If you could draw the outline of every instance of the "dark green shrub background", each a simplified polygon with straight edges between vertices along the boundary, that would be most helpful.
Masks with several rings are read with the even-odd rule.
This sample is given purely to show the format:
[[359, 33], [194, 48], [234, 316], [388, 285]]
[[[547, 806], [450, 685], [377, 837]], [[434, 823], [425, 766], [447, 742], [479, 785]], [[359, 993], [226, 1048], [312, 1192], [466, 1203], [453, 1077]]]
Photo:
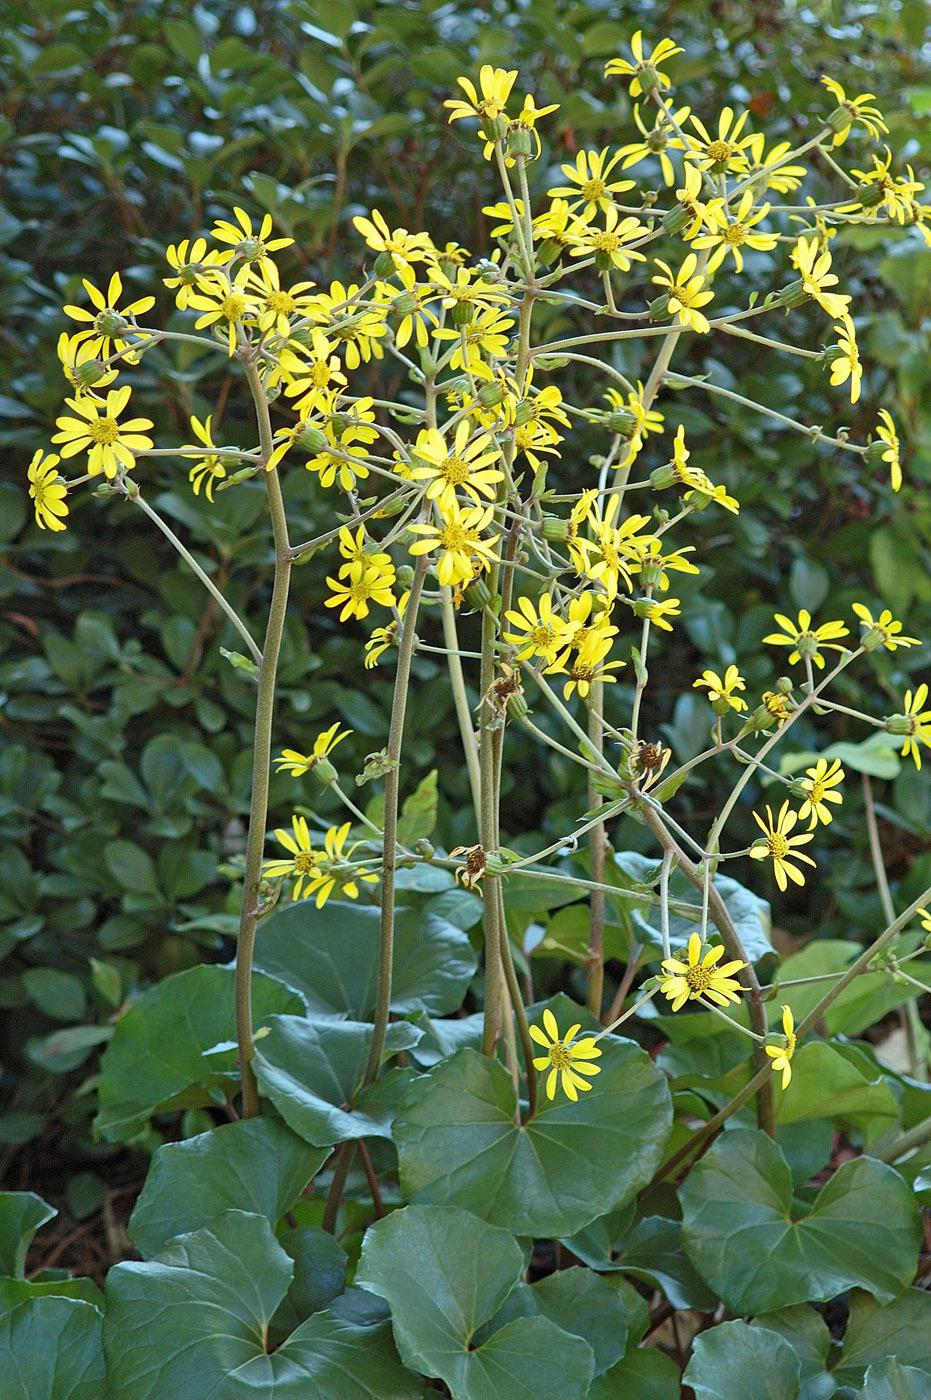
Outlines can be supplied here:
[[[602, 64], [637, 26], [685, 44], [676, 75], [700, 112], [747, 102], [771, 139], [811, 130], [811, 113], [826, 111], [821, 72], [879, 95], [894, 145], [928, 176], [931, 75], [917, 60], [928, 14], [925, 4], [827, 4], [729, 3], [631, 4], [501, 0], [483, 5], [309, 0], [260, 4], [67, 3], [6, 7], [0, 118], [0, 415], [5, 420], [0, 492], [0, 1004], [5, 1009], [0, 1149], [10, 1187], [25, 1183], [30, 1147], [40, 1143], [51, 1174], [83, 1171], [71, 1193], [75, 1214], [99, 1204], [101, 1184], [85, 1174], [115, 1150], [90, 1143], [94, 1056], [117, 1009], [155, 979], [204, 958], [227, 960], [235, 899], [218, 867], [242, 847], [252, 689], [218, 652], [234, 642], [168, 548], [125, 507], [84, 499], [65, 534], [51, 537], [28, 523], [22, 476], [33, 451], [46, 444], [64, 392], [54, 347], [83, 275], [99, 283], [118, 267], [132, 291], [159, 293], [158, 316], [173, 314], [159, 280], [164, 244], [195, 234], [234, 203], [267, 212], [296, 240], [293, 272], [322, 282], [351, 275], [362, 259], [350, 216], [376, 205], [389, 220], [484, 250], [496, 183], [469, 132], [446, 127], [442, 105], [457, 76], [488, 60], [516, 68], [540, 101], [559, 101], [534, 187], [581, 146], [628, 140], [629, 99], [601, 78]], [[892, 408], [905, 444], [907, 487], [893, 498], [882, 474], [695, 394], [680, 407], [698, 461], [735, 490], [745, 507], [722, 541], [720, 518], [698, 523], [694, 542], [716, 552], [668, 650], [648, 720], [682, 758], [702, 746], [710, 712], [688, 687], [703, 666], [742, 662], [756, 690], [778, 675], [758, 647], [774, 604], [848, 613], [850, 600], [885, 601], [920, 634], [931, 626], [928, 406], [931, 255], [910, 233], [876, 240], [865, 232], [834, 247], [859, 315], [871, 317], [864, 348], [872, 367], [857, 409], [826, 393], [825, 372], [742, 353], [725, 371], [720, 343], [693, 349], [691, 365], [810, 423], [847, 424], [860, 441], [873, 429], [879, 404]], [[340, 752], [349, 774], [384, 743], [391, 673], [361, 671], [361, 634], [340, 630], [320, 606], [324, 560], [299, 569], [285, 644], [277, 739], [297, 746], [338, 717], [356, 731]], [[268, 551], [260, 484], [245, 485], [205, 509], [177, 469], [147, 463], [139, 480], [249, 616], [262, 617]], [[853, 938], [880, 927], [854, 783], [816, 887], [776, 905], [777, 923], [791, 931]], [[151, 352], [134, 378], [138, 406], [157, 421], [161, 446], [185, 440], [188, 416], [222, 403], [223, 439], [249, 445], [253, 435], [240, 385], [211, 357], [205, 378], [185, 352]], [[440, 769], [439, 839], [451, 845], [471, 835], [452, 707], [440, 670], [425, 657], [417, 661], [418, 712], [432, 716], [429, 734], [410, 727], [410, 784], [434, 767]], [[910, 768], [877, 788], [892, 876], [906, 901], [928, 881], [931, 796]], [[585, 801], [565, 763], [534, 754], [534, 793], [506, 799], [510, 845], [567, 829]], [[911, 669], [919, 678], [927, 652], [875, 659], [870, 684], [848, 694], [888, 714]], [[308, 477], [288, 483], [296, 539], [332, 524], [332, 504]], [[711, 783], [694, 798], [697, 816], [715, 809]], [[287, 816], [284, 781], [273, 786], [273, 812]], [[637, 845], [634, 827], [617, 844]]]

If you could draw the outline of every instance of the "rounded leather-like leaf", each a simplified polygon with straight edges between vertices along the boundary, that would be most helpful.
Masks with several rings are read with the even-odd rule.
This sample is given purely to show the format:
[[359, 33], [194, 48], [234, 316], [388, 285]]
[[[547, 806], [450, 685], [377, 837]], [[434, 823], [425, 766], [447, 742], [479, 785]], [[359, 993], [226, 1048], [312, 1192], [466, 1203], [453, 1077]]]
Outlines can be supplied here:
[[[790, 1168], [778, 1146], [762, 1130], [736, 1129], [724, 1133], [692, 1170], [679, 1192], [683, 1213], [683, 1237], [687, 1252], [699, 1273], [735, 1314], [776, 1310], [796, 1303], [825, 1301], [852, 1287], [862, 1287], [881, 1301], [890, 1301], [912, 1281], [922, 1234], [913, 1196], [905, 1182], [892, 1168], [865, 1156], [843, 1163], [819, 1193], [807, 1215], [794, 1210]], [[882, 1248], [877, 1248], [877, 1221], [882, 1221]]]
[[156, 1151], [149, 1173], [128, 1225], [131, 1237], [144, 1258], [156, 1254], [172, 1237], [201, 1228], [227, 1209], [245, 1210], [265, 1217], [273, 1227], [327, 1159], [328, 1150], [312, 1148], [283, 1124], [267, 1117], [238, 1121], [178, 1143], [165, 1144]]
[[356, 1282], [389, 1302], [398, 1349], [407, 1366], [445, 1381], [456, 1400], [585, 1400], [594, 1370], [594, 1356], [588, 1344], [542, 1315], [515, 1317], [480, 1340], [476, 1335], [484, 1323], [491, 1321], [520, 1280], [525, 1264], [524, 1253], [509, 1231], [491, 1226], [468, 1212], [456, 1208], [414, 1205], [394, 1212], [371, 1226], [365, 1236]]
[[420, 1400], [420, 1382], [400, 1365], [387, 1324], [359, 1325], [328, 1310], [310, 1317], [273, 1351], [268, 1345], [268, 1327], [291, 1282], [293, 1266], [264, 1217], [228, 1210], [208, 1227], [177, 1238], [151, 1262], [118, 1264], [108, 1275], [104, 1337], [110, 1393], [126, 1400], [258, 1400]]
[[683, 1377], [684, 1382], [693, 1388], [697, 1400], [767, 1400], [798, 1400], [801, 1382], [801, 1369], [799, 1360], [789, 1343], [777, 1334], [741, 1321], [730, 1321], [704, 1331], [694, 1340], [692, 1357]]
[[460, 1206], [519, 1235], [567, 1238], [609, 1209], [631, 1198], [649, 1180], [659, 1163], [670, 1130], [672, 1111], [667, 1085], [646, 1054], [632, 1042], [609, 1036], [602, 1041], [602, 1071], [576, 1104], [560, 1096], [551, 1102], [541, 1095], [536, 1115], [524, 1126], [515, 1123], [516, 1095], [510, 1076], [499, 1062], [465, 1048], [414, 1082], [394, 1125], [403, 1192], [411, 1200]]
[[[302, 994], [314, 1017], [332, 1016], [364, 1021], [374, 1013], [377, 987], [380, 910], [376, 907], [329, 901], [320, 911], [307, 899], [278, 910], [260, 923], [256, 939], [255, 966]], [[402, 1016], [420, 1011], [441, 1016], [458, 1010], [476, 970], [476, 957], [466, 932], [436, 913], [398, 907], [395, 922], [391, 1010]]]
[[0, 1316], [0, 1392], [5, 1400], [100, 1400], [106, 1393], [104, 1356], [101, 1341], [101, 1314], [97, 1307], [81, 1300], [56, 1296], [34, 1298], [22, 1303]]

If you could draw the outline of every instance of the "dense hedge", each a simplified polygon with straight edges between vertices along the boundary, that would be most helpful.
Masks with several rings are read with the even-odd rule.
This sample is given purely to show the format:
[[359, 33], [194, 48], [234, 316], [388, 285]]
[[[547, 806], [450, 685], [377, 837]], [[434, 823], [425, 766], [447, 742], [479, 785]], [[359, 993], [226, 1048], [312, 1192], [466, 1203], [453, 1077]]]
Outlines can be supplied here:
[[[219, 652], [234, 643], [172, 555], [121, 506], [94, 520], [80, 507], [72, 531], [51, 540], [27, 521], [22, 469], [48, 435], [63, 393], [54, 347], [81, 273], [98, 282], [117, 266], [133, 291], [160, 291], [141, 258], [180, 232], [195, 233], [235, 201], [269, 213], [295, 241], [295, 267], [321, 284], [346, 272], [357, 244], [350, 216], [372, 206], [413, 229], [428, 215], [434, 231], [479, 249], [488, 235], [481, 161], [467, 134], [446, 132], [442, 102], [457, 75], [490, 60], [519, 68], [540, 99], [561, 101], [536, 178], [584, 144], [602, 145], [629, 114], [629, 100], [597, 75], [636, 22], [689, 37], [679, 74], [699, 95], [724, 92], [792, 132], [804, 123], [821, 71], [834, 71], [839, 53], [881, 97], [894, 142], [927, 174], [931, 77], [918, 63], [926, 6], [744, 4], [613, 5], [506, 0], [485, 6], [281, 0], [263, 5], [99, 2], [44, 4], [40, 21], [13, 24], [0, 63], [5, 204], [0, 205], [0, 411], [9, 420], [0, 486], [0, 865], [0, 1003], [6, 1010], [0, 1139], [16, 1176], [17, 1149], [41, 1139], [48, 1158], [81, 1172], [71, 1203], [78, 1214], [100, 1203], [104, 1181], [86, 1173], [115, 1150], [91, 1141], [95, 1054], [127, 1000], [170, 971], [229, 956], [234, 902], [223, 867], [242, 850], [252, 688]], [[689, 365], [751, 395], [764, 380], [768, 402], [813, 423], [867, 437], [881, 403], [893, 408], [906, 444], [906, 488], [892, 499], [883, 474], [855, 481], [846, 459], [729, 406], [711, 422], [694, 395], [681, 409], [697, 463], [735, 489], [745, 507], [667, 658], [666, 710], [653, 717], [681, 760], [702, 746], [710, 711], [687, 686], [702, 664], [725, 665], [754, 649], [775, 603], [845, 612], [852, 597], [881, 597], [922, 636], [931, 622], [928, 314], [931, 252], [905, 232], [868, 280], [857, 272], [862, 232], [839, 248], [845, 285], [870, 317], [865, 341], [874, 372], [857, 407], [836, 416], [819, 366], [773, 375], [765, 353], [748, 352], [739, 381], [699, 346]], [[286, 631], [278, 738], [292, 744], [338, 716], [353, 726], [356, 764], [384, 744], [389, 683], [376, 673], [359, 680], [357, 650], [319, 608], [322, 567], [312, 561], [296, 573], [296, 606]], [[150, 465], [162, 508], [248, 616], [265, 605], [245, 589], [268, 552], [258, 485], [223, 494], [212, 512], [194, 511], [183, 475]], [[828, 863], [804, 906], [786, 897], [776, 913], [790, 933], [802, 909], [818, 908], [825, 935], [864, 934], [881, 927], [855, 798], [842, 819], [848, 853]], [[875, 765], [885, 842], [903, 903], [930, 881], [931, 793], [884, 748]], [[435, 666], [417, 659], [418, 697], [431, 726], [411, 732], [410, 764], [441, 773], [438, 835], [448, 846], [468, 838], [452, 702]], [[136, 404], [157, 423], [161, 443], [180, 442], [207, 401], [154, 350], [136, 380]], [[528, 752], [534, 783], [505, 799], [521, 842], [559, 829], [570, 778], [559, 759]], [[305, 536], [325, 527], [326, 506], [306, 480]], [[234, 394], [223, 416], [227, 440], [235, 440], [244, 403]], [[873, 662], [874, 688], [891, 696], [890, 659]], [[553, 962], [552, 987], [572, 985], [572, 972]], [[195, 1112], [171, 1134], [194, 1132], [204, 1119]], [[713, 548], [717, 522], [697, 525]], [[772, 678], [757, 666], [747, 674], [757, 686]], [[210, 392], [230, 389], [221, 366]]]

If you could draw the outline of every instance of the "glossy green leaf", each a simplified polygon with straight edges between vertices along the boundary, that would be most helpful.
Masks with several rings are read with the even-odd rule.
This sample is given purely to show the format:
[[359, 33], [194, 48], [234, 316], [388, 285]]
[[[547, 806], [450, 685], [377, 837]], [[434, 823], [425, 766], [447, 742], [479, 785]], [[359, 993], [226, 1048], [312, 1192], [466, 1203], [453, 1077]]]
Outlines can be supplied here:
[[100, 1400], [106, 1390], [104, 1356], [101, 1344], [101, 1314], [97, 1307], [79, 1299], [59, 1297], [41, 1297], [22, 1303], [0, 1316], [0, 1368], [4, 1400]]
[[645, 1327], [649, 1314], [642, 1298], [626, 1281], [615, 1275], [607, 1279], [581, 1266], [562, 1269], [532, 1285], [518, 1283], [488, 1325], [487, 1332], [492, 1333], [515, 1318], [544, 1316], [567, 1332], [583, 1338], [593, 1350], [595, 1375], [600, 1375], [621, 1359], [632, 1338], [636, 1338]]
[[858, 1291], [853, 1293], [841, 1357], [834, 1367], [834, 1374], [837, 1384], [862, 1385], [865, 1373], [870, 1366], [892, 1354], [904, 1365], [916, 1368], [931, 1377], [931, 1294], [917, 1288], [909, 1288], [892, 1302], [882, 1306], [870, 1295]]
[[646, 1055], [634, 1043], [606, 1036], [595, 1087], [573, 1104], [561, 1096], [551, 1103], [541, 1096], [536, 1116], [523, 1127], [515, 1123], [516, 1102], [513, 1083], [502, 1065], [466, 1048], [412, 1083], [406, 1103], [394, 1125], [404, 1194], [419, 1201], [460, 1205], [518, 1234], [570, 1237], [607, 1209], [625, 1202], [649, 1180], [660, 1161], [671, 1123], [671, 1105], [666, 1085]]
[[388, 1301], [399, 1352], [409, 1367], [444, 1380], [459, 1400], [584, 1400], [593, 1374], [594, 1358], [588, 1344], [542, 1316], [514, 1318], [478, 1344], [475, 1339], [480, 1327], [495, 1315], [520, 1278], [524, 1265], [524, 1253], [509, 1232], [492, 1226], [465, 1211], [448, 1207], [413, 1205], [396, 1212], [372, 1225], [365, 1238], [356, 1282]]
[[[372, 1038], [372, 1026], [368, 1023], [318, 1020], [313, 1022], [299, 1016], [272, 1017], [267, 1035], [259, 1042], [253, 1066], [261, 1091], [269, 1097], [287, 1124], [306, 1141], [316, 1146], [329, 1146], [344, 1140], [367, 1136], [390, 1137], [391, 1125], [397, 1105], [393, 1087], [406, 1081], [406, 1070], [384, 1077], [366, 1089], [360, 1088]], [[422, 1033], [406, 1022], [394, 1022], [388, 1026], [384, 1057], [415, 1047]]]
[[[793, 1208], [791, 1172], [778, 1146], [761, 1131], [741, 1128], [724, 1133], [692, 1170], [680, 1189], [685, 1249], [699, 1273], [736, 1314], [780, 1309], [795, 1303], [826, 1300], [851, 1287], [861, 1287], [887, 1302], [906, 1287], [913, 1277], [922, 1234], [910, 1188], [892, 1168], [864, 1156], [843, 1164], [819, 1193], [808, 1213]], [[876, 1220], [883, 1220], [883, 1249], [875, 1248]]]
[[[256, 941], [255, 965], [302, 994], [313, 1015], [369, 1019], [375, 1007], [378, 961], [380, 911], [374, 907], [329, 901], [322, 911], [306, 900], [277, 911], [260, 924]], [[396, 912], [394, 964], [391, 1009], [400, 1015], [421, 1011], [440, 1016], [458, 1010], [476, 970], [476, 958], [466, 933], [436, 913], [400, 908]]]
[[790, 1344], [800, 1363], [800, 1377], [799, 1400], [830, 1400], [835, 1392], [835, 1380], [828, 1372], [832, 1348], [831, 1335], [822, 1315], [807, 1305], [798, 1305], [775, 1312], [756, 1316], [755, 1325], [777, 1333]]
[[681, 1375], [679, 1369], [668, 1356], [650, 1347], [641, 1347], [632, 1351], [605, 1374], [595, 1379], [586, 1400], [681, 1400]]
[[[225, 1064], [203, 1053], [220, 1043], [235, 1039], [234, 972], [230, 967], [202, 965], [167, 978], [144, 994], [117, 1024], [115, 1034], [101, 1062], [97, 1130], [108, 1141], [126, 1141], [137, 1135], [155, 1112], [204, 1105], [224, 1097], [222, 1087], [234, 1088], [234, 1056], [231, 1052]], [[253, 1017], [257, 1029], [274, 1013], [303, 1012], [302, 999], [272, 978], [260, 973], [253, 978]]]
[[927, 1400], [929, 1388], [929, 1378], [927, 1373], [901, 1364], [895, 1357], [891, 1356], [872, 1364], [866, 1374], [861, 1400]]
[[704, 1331], [693, 1342], [692, 1357], [682, 1379], [693, 1388], [697, 1400], [732, 1400], [739, 1395], [741, 1400], [798, 1400], [801, 1381], [800, 1363], [790, 1344], [776, 1334], [740, 1321], [730, 1321]]
[[812, 1042], [801, 1047], [792, 1058], [792, 1080], [785, 1091], [779, 1094], [777, 1104], [779, 1125], [828, 1118], [845, 1127], [854, 1126], [863, 1132], [868, 1143], [898, 1121], [899, 1104], [889, 1082], [878, 1077], [869, 1080], [854, 1063], [826, 1042]]
[[265, 1217], [273, 1228], [327, 1159], [328, 1152], [311, 1148], [286, 1126], [266, 1116], [232, 1123], [177, 1143], [168, 1143], [157, 1150], [129, 1223], [129, 1233], [144, 1258], [156, 1253], [173, 1237], [200, 1228], [231, 1207]]
[[206, 1228], [178, 1238], [150, 1262], [119, 1264], [108, 1275], [104, 1338], [110, 1389], [127, 1400], [203, 1400], [211, 1395], [228, 1400], [335, 1400], [419, 1400], [419, 1384], [398, 1363], [387, 1325], [359, 1326], [328, 1311], [315, 1314], [271, 1353], [266, 1348], [268, 1326], [291, 1281], [293, 1265], [263, 1217], [229, 1210]]
[[58, 1211], [32, 1192], [0, 1192], [0, 1274], [17, 1278], [23, 1278], [25, 1258], [36, 1230], [56, 1216]]

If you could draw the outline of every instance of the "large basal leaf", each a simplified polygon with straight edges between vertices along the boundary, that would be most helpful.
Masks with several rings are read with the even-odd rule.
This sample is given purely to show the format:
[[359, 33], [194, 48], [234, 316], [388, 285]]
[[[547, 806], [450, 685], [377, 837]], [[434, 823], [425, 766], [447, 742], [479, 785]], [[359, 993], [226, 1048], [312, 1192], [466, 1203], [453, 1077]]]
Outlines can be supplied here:
[[[303, 995], [314, 1016], [336, 1016], [359, 1020], [369, 1019], [374, 1013], [378, 967], [380, 909], [331, 901], [320, 911], [308, 900], [277, 911], [260, 924], [256, 940], [255, 965]], [[458, 1010], [476, 970], [476, 958], [466, 932], [436, 913], [399, 907], [396, 912], [391, 1009], [400, 1016], [418, 1011], [440, 1016]]]
[[[204, 1052], [223, 1042], [235, 1040], [234, 973], [230, 967], [200, 965], [167, 978], [146, 992], [117, 1024], [115, 1033], [101, 1061], [97, 1131], [108, 1141], [129, 1141], [143, 1130], [153, 1114], [177, 1108], [200, 1106], [225, 1099], [223, 1090], [234, 1086], [234, 1054], [227, 1055], [228, 1065], [215, 1056], [205, 1057]], [[254, 1025], [258, 1028], [274, 1013], [303, 1013], [303, 1000], [278, 981], [258, 973], [253, 979], [252, 993]]]
[[479, 1342], [476, 1333], [495, 1316], [520, 1278], [525, 1264], [523, 1252], [509, 1231], [488, 1225], [466, 1211], [448, 1207], [408, 1206], [375, 1223], [366, 1234], [356, 1281], [389, 1302], [398, 1349], [407, 1366], [445, 1381], [457, 1400], [584, 1400], [593, 1374], [594, 1360], [590, 1346], [579, 1337], [565, 1332], [545, 1316], [516, 1317]]
[[0, 1392], [5, 1400], [101, 1400], [106, 1393], [104, 1356], [101, 1341], [101, 1314], [97, 1308], [82, 1300], [60, 1297], [41, 1297], [20, 1304], [0, 1317]]
[[[372, 1024], [330, 1020], [311, 1021], [299, 1016], [272, 1017], [267, 1034], [259, 1041], [254, 1066], [260, 1089], [269, 1097], [287, 1124], [306, 1141], [316, 1146], [330, 1146], [340, 1141], [369, 1136], [389, 1137], [398, 1099], [394, 1091], [406, 1084], [409, 1071], [390, 1073], [366, 1089], [360, 1090], [373, 1033]], [[396, 1022], [388, 1025], [385, 1052], [386, 1057], [415, 1046], [423, 1033], [406, 1022]]]
[[890, 1356], [880, 1362], [874, 1363], [867, 1372], [861, 1400], [928, 1400], [929, 1386], [927, 1373], [903, 1365], [894, 1357]]
[[523, 1127], [515, 1122], [516, 1096], [510, 1076], [501, 1064], [466, 1048], [412, 1083], [406, 1103], [395, 1122], [394, 1135], [399, 1154], [402, 1188], [407, 1196], [418, 1201], [458, 1205], [519, 1234], [562, 1238], [574, 1235], [597, 1216], [631, 1198], [648, 1181], [658, 1165], [671, 1127], [671, 1100], [664, 1080], [641, 1049], [631, 1042], [605, 1036], [599, 1074], [592, 1090], [573, 1103], [559, 1096], [553, 1103], [541, 1095], [536, 1116]]
[[618, 1254], [617, 1267], [636, 1278], [646, 1280], [664, 1292], [669, 1302], [678, 1308], [695, 1308], [701, 1311], [713, 1311], [718, 1300], [697, 1273], [683, 1248], [681, 1221], [651, 1215], [640, 1220], [622, 1242], [617, 1242]]
[[827, 1118], [845, 1127], [853, 1126], [859, 1129], [868, 1143], [895, 1124], [900, 1112], [898, 1101], [889, 1083], [881, 1077], [869, 1078], [849, 1059], [831, 1045], [821, 1041], [814, 1041], [801, 1047], [792, 1060], [792, 1079], [786, 1090], [778, 1096], [778, 1120], [781, 1125]]
[[210, 1223], [217, 1215], [231, 1208], [264, 1216], [273, 1227], [294, 1202], [328, 1157], [327, 1149], [313, 1149], [286, 1126], [268, 1117], [238, 1121], [178, 1143], [165, 1144], [157, 1150], [129, 1223], [129, 1232], [139, 1252], [146, 1258], [156, 1253], [174, 1236], [190, 1232]]
[[832, 1349], [831, 1335], [821, 1314], [808, 1305], [796, 1305], [774, 1313], [759, 1315], [753, 1325], [776, 1333], [791, 1345], [800, 1364], [800, 1377], [799, 1400], [831, 1400], [836, 1390], [834, 1378], [827, 1372]]
[[14, 1278], [23, 1279], [25, 1258], [36, 1230], [55, 1217], [58, 1211], [32, 1192], [0, 1192], [0, 1274]]
[[777, 1334], [741, 1321], [730, 1321], [704, 1331], [694, 1340], [692, 1357], [682, 1379], [693, 1388], [697, 1400], [768, 1400], [798, 1400], [801, 1381], [800, 1363], [791, 1346]]
[[652, 1348], [642, 1346], [632, 1351], [605, 1374], [595, 1379], [586, 1400], [681, 1400], [681, 1375], [679, 1369], [668, 1356]]
[[834, 1377], [839, 1385], [861, 1386], [869, 1367], [891, 1355], [896, 1357], [901, 1364], [925, 1373], [931, 1391], [931, 1294], [918, 1288], [910, 1288], [889, 1304], [881, 1305], [866, 1293], [856, 1292], [852, 1295], [842, 1354], [834, 1369]]
[[362, 1327], [328, 1311], [315, 1314], [270, 1354], [266, 1349], [269, 1324], [291, 1281], [293, 1265], [264, 1217], [228, 1210], [207, 1228], [179, 1237], [151, 1262], [119, 1264], [108, 1273], [104, 1339], [111, 1393], [123, 1400], [238, 1400], [396, 1400], [420, 1400], [419, 1382], [400, 1365], [386, 1324]]
[[[680, 1190], [685, 1248], [698, 1272], [736, 1314], [770, 1311], [803, 1302], [825, 1301], [852, 1287], [861, 1287], [886, 1303], [903, 1290], [913, 1278], [922, 1233], [911, 1190], [892, 1168], [864, 1156], [843, 1164], [819, 1193], [807, 1215], [793, 1210], [792, 1173], [780, 1149], [763, 1131], [735, 1129], [724, 1133], [692, 1170]], [[882, 1221], [882, 1249], [877, 1249], [877, 1221]]]
[[[488, 1325], [489, 1334], [516, 1318], [544, 1316], [567, 1332], [582, 1337], [593, 1350], [595, 1375], [600, 1375], [619, 1361], [630, 1343], [638, 1339], [650, 1315], [643, 1300], [633, 1287], [617, 1276], [607, 1279], [586, 1268], [572, 1267], [557, 1272], [532, 1285], [518, 1283]], [[477, 1338], [480, 1342], [485, 1334], [484, 1328]]]

